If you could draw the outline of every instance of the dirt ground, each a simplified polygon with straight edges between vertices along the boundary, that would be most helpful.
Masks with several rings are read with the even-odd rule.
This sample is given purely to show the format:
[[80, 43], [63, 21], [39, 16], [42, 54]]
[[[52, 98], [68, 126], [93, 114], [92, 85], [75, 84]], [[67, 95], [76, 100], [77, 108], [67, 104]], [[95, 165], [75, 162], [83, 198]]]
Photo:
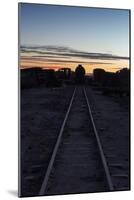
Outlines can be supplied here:
[[63, 120], [69, 103], [71, 97], [73, 92], [73, 87], [68, 87], [68, 90], [65, 86], [61, 88], [52, 89], [42, 88], [35, 88], [24, 90], [22, 90], [21, 97], [21, 128], [20, 132], [21, 146], [21, 183], [22, 195], [27, 196], [33, 195], [37, 195], [37, 190], [38, 192], [42, 179], [42, 174], [44, 174], [46, 170], [49, 159], [51, 154], [58, 134]]
[[[54, 89], [46, 88], [34, 88], [30, 89], [22, 90], [21, 97], [21, 117], [20, 122], [21, 126], [20, 132], [21, 146], [20, 150], [21, 154], [20, 161], [21, 159], [21, 184], [22, 196], [33, 196], [37, 195], [41, 185], [42, 181], [43, 175], [46, 171], [48, 162], [50, 158], [54, 145], [62, 123], [74, 88], [73, 86], [68, 86], [66, 87], [58, 88]], [[105, 96], [99, 91], [95, 91], [88, 87], [87, 92], [96, 126], [102, 143], [105, 155], [106, 156], [111, 173], [113, 182], [115, 186], [115, 190], [120, 190], [129, 189], [129, 136], [129, 112], [128, 99], [124, 98], [124, 101], [123, 99]]]
[[129, 174], [129, 170], [130, 142], [129, 117], [130, 117], [129, 110], [129, 99], [128, 97], [124, 97], [104, 96], [101, 91], [96, 91], [90, 88], [87, 88], [88, 96], [90, 103], [94, 119], [103, 147], [106, 158], [111, 172], [112, 178], [112, 180], [115, 186], [115, 190], [126, 190], [130, 188], [129, 183], [130, 179]]

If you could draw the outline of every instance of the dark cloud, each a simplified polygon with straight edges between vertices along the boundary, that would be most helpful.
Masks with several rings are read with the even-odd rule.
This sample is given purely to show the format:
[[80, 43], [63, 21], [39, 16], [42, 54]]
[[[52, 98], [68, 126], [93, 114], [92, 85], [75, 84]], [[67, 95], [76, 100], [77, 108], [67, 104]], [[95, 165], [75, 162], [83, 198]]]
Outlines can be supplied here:
[[[37, 62], [42, 62], [46, 61], [44, 62], [54, 63], [52, 62], [57, 63], [80, 63], [80, 61], [76, 60], [71, 60], [63, 59], [65, 60], [57, 59], [51, 59], [47, 58], [47, 55], [46, 58], [35, 56], [37, 57], [31, 57], [21, 56], [21, 60], [22, 58], [23, 62], [26, 62], [24, 61], [32, 63]], [[113, 64], [110, 62], [104, 62], [106, 63], [102, 62], [96, 62], [86, 61], [82, 61], [82, 63], [89, 64]]]
[[130, 58], [128, 57], [124, 57], [116, 55], [114, 55], [110, 53], [97, 53], [91, 52], [79, 51], [68, 47], [54, 46], [21, 46], [21, 53], [34, 53], [37, 55], [32, 55], [32, 57], [43, 57], [60, 58], [64, 58], [68, 59], [72, 58], [91, 59], [108, 60], [118, 60], [122, 59], [127, 60]]

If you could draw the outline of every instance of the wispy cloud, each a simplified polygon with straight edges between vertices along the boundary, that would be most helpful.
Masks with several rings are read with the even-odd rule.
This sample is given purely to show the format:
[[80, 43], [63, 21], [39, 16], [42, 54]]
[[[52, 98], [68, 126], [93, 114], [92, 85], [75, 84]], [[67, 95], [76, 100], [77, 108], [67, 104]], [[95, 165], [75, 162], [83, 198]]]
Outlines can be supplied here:
[[21, 46], [20, 50], [23, 57], [24, 55], [24, 54], [28, 56], [28, 55], [32, 57], [33, 58], [38, 58], [39, 60], [39, 56], [41, 58], [61, 59], [64, 58], [68, 60], [69, 62], [70, 58], [72, 62], [73, 60], [74, 59], [90, 59], [107, 60], [129, 60], [129, 57], [125, 57], [117, 55], [114, 55], [110, 53], [103, 53], [97, 52], [99, 53], [89, 52], [81, 51], [73, 49], [68, 47], [56, 46]]
[[[81, 62], [77, 60], [72, 60], [64, 59], [60, 60], [62, 59], [50, 59], [50, 58], [46, 56], [45, 58], [45, 56], [41, 57], [36, 56], [28, 57], [24, 56], [22, 58], [24, 63], [25, 62], [32, 62], [30, 63], [42, 62], [53, 63], [51, 62], [56, 63], [64, 63], [62, 62], [67, 63], [76, 63], [76, 64]], [[89, 64], [111, 64], [111, 62], [104, 62], [106, 63], [102, 62], [96, 61], [98, 62], [92, 61], [93, 62], [89, 61], [82, 61], [82, 63]]]

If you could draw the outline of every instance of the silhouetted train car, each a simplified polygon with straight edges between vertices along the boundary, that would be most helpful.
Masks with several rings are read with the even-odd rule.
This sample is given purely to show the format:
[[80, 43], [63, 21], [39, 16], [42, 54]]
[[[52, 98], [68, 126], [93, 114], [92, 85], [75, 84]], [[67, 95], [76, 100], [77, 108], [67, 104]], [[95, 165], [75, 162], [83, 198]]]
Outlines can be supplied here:
[[74, 72], [70, 70], [72, 69], [69, 68], [63, 68], [59, 69], [57, 72], [56, 70], [56, 75], [57, 79], [61, 81], [63, 84], [70, 85], [74, 84]]
[[94, 79], [94, 80], [102, 90], [103, 90], [104, 94], [116, 94], [123, 95], [124, 93], [128, 94], [129, 90], [129, 70], [126, 68], [123, 69], [115, 73], [109, 72], [104, 71], [106, 70], [100, 69], [95, 69], [93, 73]]
[[85, 76], [85, 83], [88, 85], [93, 85], [93, 76], [88, 74], [86, 75]]
[[58, 77], [57, 79], [56, 74], [54, 70], [52, 69], [47, 69], [43, 71], [45, 72], [44, 73], [46, 85], [48, 87], [60, 87], [62, 83], [60, 82], [62, 81], [58, 80]]
[[118, 78], [116, 74], [116, 73], [109, 72], [105, 72], [104, 77], [104, 81], [103, 79], [102, 85], [103, 87], [107, 86], [105, 87], [110, 87], [111, 88], [112, 87], [113, 88], [118, 86]]
[[63, 68], [59, 69], [56, 73], [58, 78], [62, 80], [70, 79], [71, 75], [71, 69], [69, 68]]
[[100, 87], [102, 85], [104, 81], [105, 73], [106, 73], [104, 69], [97, 68], [93, 70], [93, 78], [94, 82], [98, 84]]
[[42, 69], [40, 68], [29, 68], [27, 69], [21, 69], [20, 73], [21, 83], [21, 88], [24, 89], [28, 88], [37, 87], [40, 85], [40, 75], [42, 71]]
[[38, 87], [42, 85], [46, 86], [47, 87], [57, 87], [61, 86], [61, 81], [57, 79], [55, 75], [55, 71], [52, 69], [45, 69], [45, 70], [41, 68], [29, 68], [27, 69], [22, 69], [20, 74], [21, 78], [21, 89], [25, 89], [30, 88]]
[[82, 65], [78, 65], [75, 70], [75, 82], [78, 84], [84, 83], [85, 81], [85, 70], [83, 66]]
[[118, 85], [118, 81], [117, 78], [116, 73], [110, 72], [106, 72], [105, 70], [97, 68], [98, 69], [95, 69], [93, 73], [94, 79], [94, 81], [98, 83], [98, 85], [102, 86], [103, 87], [114, 87]]
[[119, 86], [122, 91], [128, 94], [129, 94], [130, 90], [129, 92], [130, 88], [130, 70], [128, 68], [124, 68], [116, 72], [117, 77], [118, 77]]

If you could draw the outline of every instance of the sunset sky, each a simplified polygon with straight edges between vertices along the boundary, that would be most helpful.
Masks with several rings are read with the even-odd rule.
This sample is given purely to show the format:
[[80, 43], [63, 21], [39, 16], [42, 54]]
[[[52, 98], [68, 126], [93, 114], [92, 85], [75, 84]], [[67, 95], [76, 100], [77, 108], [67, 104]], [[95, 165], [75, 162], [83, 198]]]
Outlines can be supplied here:
[[62, 67], [70, 67], [73, 71], [79, 63], [85, 67], [87, 73], [92, 73], [93, 68], [102, 68], [108, 71], [112, 71], [114, 72], [125, 67], [129, 67], [129, 10], [122, 10], [87, 8], [77, 7], [44, 5], [38, 4], [25, 4], [23, 3], [19, 5], [19, 9], [20, 45], [20, 67], [23, 68], [35, 67], [52, 68], [56, 70]]

